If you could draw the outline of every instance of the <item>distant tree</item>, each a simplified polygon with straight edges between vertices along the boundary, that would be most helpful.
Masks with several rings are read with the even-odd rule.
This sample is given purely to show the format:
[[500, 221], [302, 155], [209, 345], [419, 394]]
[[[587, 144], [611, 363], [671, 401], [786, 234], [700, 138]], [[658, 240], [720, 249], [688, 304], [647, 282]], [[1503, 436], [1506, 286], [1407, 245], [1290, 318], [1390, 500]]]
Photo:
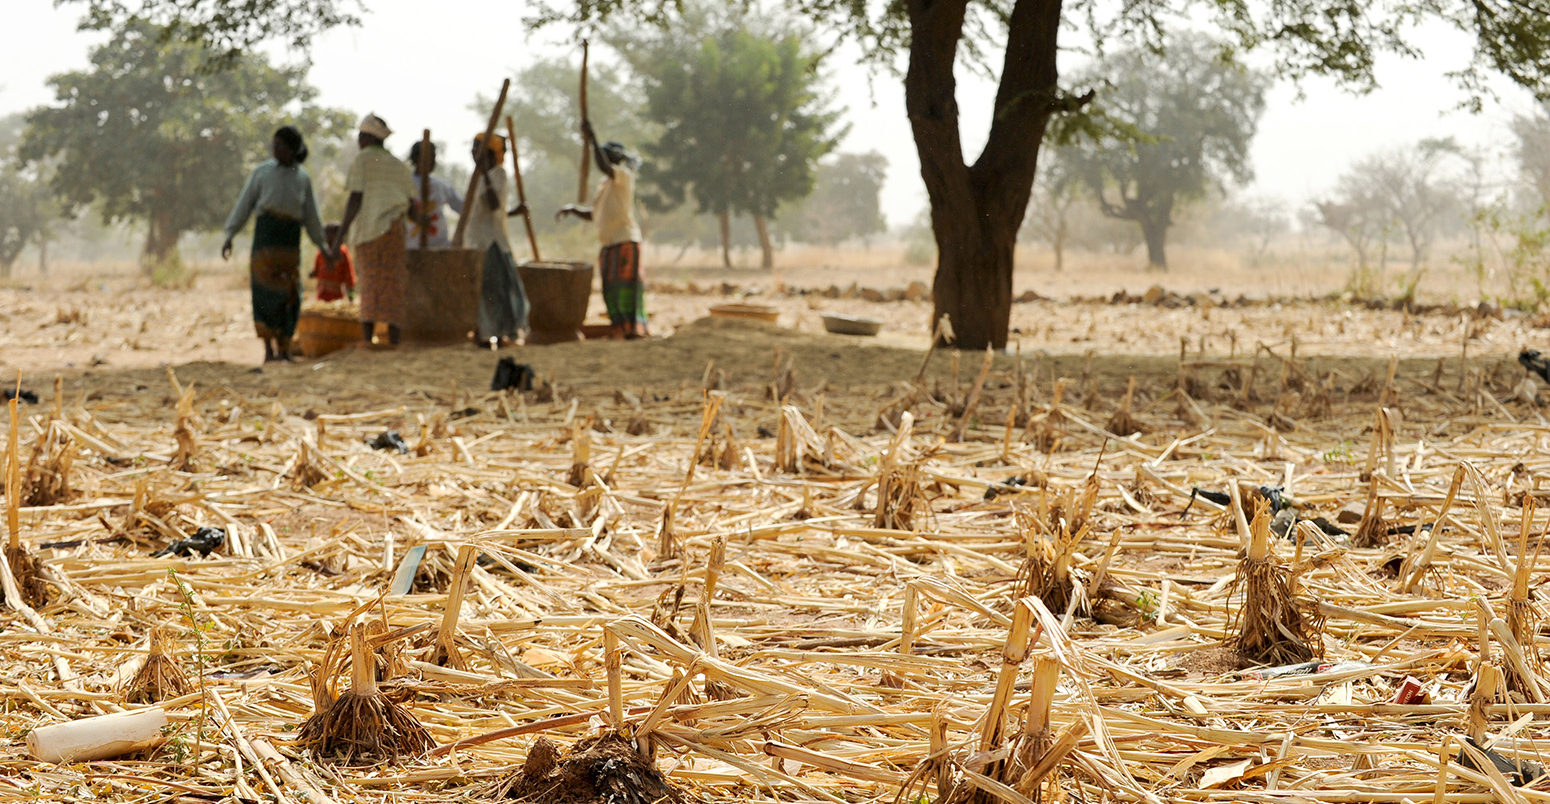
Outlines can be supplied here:
[[1143, 233], [1150, 267], [1166, 270], [1165, 241], [1178, 204], [1199, 199], [1228, 182], [1246, 183], [1253, 177], [1248, 150], [1264, 108], [1268, 77], [1222, 59], [1220, 44], [1201, 36], [1183, 36], [1170, 43], [1163, 59], [1147, 48], [1128, 49], [1103, 60], [1077, 79], [1078, 84], [1102, 85], [1092, 111], [1106, 122], [1107, 136], [1074, 136], [1070, 145], [1055, 152], [1064, 169], [1085, 183], [1106, 215], [1136, 223]]
[[1538, 205], [1550, 211], [1550, 113], [1550, 107], [1542, 105], [1533, 115], [1517, 115], [1510, 125], [1516, 140], [1514, 150], [1521, 180], [1535, 191], [1538, 197]]
[[674, 207], [692, 196], [700, 212], [718, 215], [723, 233], [723, 263], [730, 268], [730, 220], [736, 213], [752, 216], [759, 235], [763, 268], [773, 268], [773, 247], [767, 224], [784, 202], [804, 197], [813, 191], [816, 162], [834, 149], [842, 132], [818, 85], [819, 56], [807, 50], [797, 34], [771, 35], [730, 28], [677, 47], [648, 47], [625, 53], [646, 85], [645, 115], [661, 129], [658, 138], [644, 149], [648, 160], [642, 174], [660, 190], [652, 200], [659, 206]]
[[295, 123], [304, 131], [316, 155], [346, 136], [352, 121], [348, 115], [314, 107], [315, 90], [305, 82], [305, 67], [273, 67], [260, 56], [243, 56], [223, 71], [200, 70], [205, 54], [196, 44], [164, 40], [161, 29], [135, 23], [90, 52], [91, 70], [58, 74], [49, 79], [57, 104], [29, 112], [20, 155], [30, 163], [53, 159], [50, 187], [68, 208], [95, 207], [106, 221], [139, 220], [148, 224], [142, 262], [145, 271], [177, 258], [178, 240], [184, 232], [214, 229], [222, 223], [251, 166], [265, 156], [272, 131], [283, 123]]
[[196, 44], [197, 65], [202, 69], [227, 68], [245, 59], [263, 42], [280, 40], [303, 52], [316, 34], [334, 27], [359, 24], [364, 0], [55, 0], [56, 5], [82, 5], [86, 11], [79, 27], [89, 30], [114, 31], [142, 28], [154, 31], [157, 44], [166, 45], [179, 41]]
[[1290, 219], [1285, 202], [1277, 198], [1261, 196], [1225, 199], [1213, 213], [1209, 221], [1209, 231], [1219, 239], [1234, 239], [1247, 245], [1250, 265], [1257, 265], [1262, 262], [1273, 241], [1290, 230]]
[[[1080, 109], [1091, 96], [1069, 94], [1058, 69], [1059, 54], [1077, 41], [1137, 35], [1154, 44], [1174, 25], [1211, 26], [1229, 36], [1234, 48], [1259, 51], [1272, 59], [1279, 76], [1331, 75], [1350, 88], [1371, 89], [1381, 52], [1423, 55], [1417, 37], [1433, 23], [1466, 35], [1470, 56], [1452, 75], [1479, 105], [1489, 75], [1498, 74], [1550, 100], [1550, 17], [1535, 0], [1439, 0], [1374, 3], [1364, 0], [1280, 0], [1274, 3], [1137, 1], [1116, 3], [1062, 2], [1055, 0], [787, 0], [783, 12], [825, 26], [838, 39], [854, 38], [873, 64], [896, 65], [905, 56], [902, 80], [907, 115], [930, 203], [937, 258], [932, 316], [951, 315], [957, 349], [1005, 348], [1010, 333], [1014, 242], [1024, 218], [1044, 135], [1051, 121]], [[362, 0], [61, 0], [86, 6], [91, 24], [112, 29], [134, 19], [187, 20], [213, 44], [244, 52], [263, 39], [281, 37], [303, 45], [309, 33], [350, 19]], [[674, 26], [685, 3], [680, 0], [534, 0], [532, 24], [562, 24], [588, 30], [609, 17], [643, 28]], [[956, 75], [967, 66], [988, 68], [999, 77], [983, 148], [973, 155], [964, 148]], [[730, 0], [733, 12], [746, 12], [755, 0]]]
[[28, 245], [38, 248], [40, 273], [47, 272], [47, 247], [61, 212], [42, 178], [42, 167], [22, 165], [16, 156], [24, 120], [21, 115], [11, 115], [0, 120], [0, 205], [0, 278], [11, 278], [15, 263]]
[[805, 198], [791, 203], [781, 212], [783, 231], [804, 242], [834, 244], [853, 238], [864, 238], [886, 231], [887, 227], [880, 207], [880, 197], [889, 164], [883, 155], [874, 151], [863, 154], [843, 153], [817, 164], [813, 192]]
[[1456, 198], [1455, 177], [1447, 174], [1448, 158], [1460, 156], [1459, 146], [1451, 140], [1427, 139], [1415, 144], [1374, 154], [1360, 160], [1339, 180], [1340, 198], [1359, 202], [1378, 217], [1379, 229], [1387, 234], [1398, 233], [1409, 248], [1412, 280], [1421, 268], [1437, 235], [1447, 224], [1456, 222], [1460, 205]]
[[1383, 241], [1387, 236], [1387, 218], [1385, 212], [1375, 200], [1365, 194], [1350, 192], [1355, 188], [1343, 187], [1338, 196], [1314, 203], [1319, 223], [1342, 237], [1351, 248], [1356, 258], [1356, 277], [1364, 277], [1371, 267], [1371, 250], [1375, 242]]
[[1087, 195], [1079, 178], [1070, 172], [1070, 162], [1061, 158], [1062, 149], [1053, 146], [1047, 153], [1036, 174], [1027, 214], [1022, 230], [1026, 238], [1048, 244], [1053, 251], [1055, 272], [1063, 272], [1065, 251], [1071, 239], [1074, 207]]
[[30, 245], [38, 246], [40, 271], [46, 273], [47, 245], [52, 233], [52, 225], [58, 216], [57, 206], [44, 183], [13, 162], [7, 161], [0, 168], [0, 211], [0, 278], [10, 279], [15, 264], [24, 249]]

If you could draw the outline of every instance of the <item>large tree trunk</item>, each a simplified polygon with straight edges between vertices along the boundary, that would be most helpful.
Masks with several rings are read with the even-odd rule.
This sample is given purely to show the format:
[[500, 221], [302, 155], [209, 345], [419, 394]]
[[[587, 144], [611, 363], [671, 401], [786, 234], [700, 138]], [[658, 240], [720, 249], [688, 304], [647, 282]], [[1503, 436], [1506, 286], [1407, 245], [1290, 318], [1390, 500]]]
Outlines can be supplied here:
[[753, 219], [756, 229], [761, 249], [761, 268], [765, 270], [773, 270], [774, 265], [773, 258], [773, 247], [767, 221], [763, 216], [755, 215]]
[[1167, 225], [1160, 221], [1144, 219], [1138, 222], [1141, 227], [1147, 251], [1148, 261], [1148, 270], [1167, 271], [1167, 266], [1165, 247]]
[[933, 222], [939, 249], [937, 273], [933, 289], [934, 317], [948, 316], [954, 336], [953, 345], [962, 349], [980, 350], [990, 345], [999, 350], [1006, 347], [1010, 326], [1015, 228], [981, 217], [973, 206], [963, 210], [933, 210]]
[[1064, 247], [1068, 232], [1068, 226], [1063, 210], [1057, 221], [1052, 239], [1052, 246], [1054, 254], [1054, 271], [1058, 273], [1063, 272]]
[[1005, 54], [990, 133], [978, 160], [972, 166], [964, 164], [953, 66], [964, 26], [968, 0], [906, 0], [912, 32], [908, 70], [905, 77], [906, 105], [930, 203], [932, 228], [938, 248], [938, 265], [933, 287], [934, 321], [949, 317], [957, 349], [1005, 348], [1009, 333], [1014, 242], [1030, 197], [1040, 142], [1057, 98], [1056, 45], [1062, 0], [1017, 0], [1010, 13]]
[[719, 215], [719, 223], [723, 262], [724, 268], [729, 269], [733, 267], [731, 255], [731, 235], [730, 212], [722, 211]]
[[156, 268], [176, 259], [178, 252], [178, 241], [181, 233], [174, 228], [169, 214], [158, 212], [149, 216], [147, 235], [140, 268], [145, 275], [150, 276]]

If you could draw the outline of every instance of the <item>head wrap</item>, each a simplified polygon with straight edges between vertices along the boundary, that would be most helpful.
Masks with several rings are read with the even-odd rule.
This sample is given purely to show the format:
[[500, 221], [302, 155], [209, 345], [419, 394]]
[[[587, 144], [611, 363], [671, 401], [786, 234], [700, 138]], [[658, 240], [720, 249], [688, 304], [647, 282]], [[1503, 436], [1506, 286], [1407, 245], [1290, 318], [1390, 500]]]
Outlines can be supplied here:
[[393, 133], [384, 120], [373, 113], [369, 113], [362, 118], [359, 127], [359, 132], [375, 137], [380, 140], [385, 140]]
[[632, 169], [639, 165], [639, 158], [630, 152], [623, 144], [616, 141], [610, 141], [601, 145], [601, 149], [612, 165], [624, 165]]
[[296, 127], [287, 125], [279, 128], [274, 134], [274, 138], [281, 141], [291, 150], [294, 160], [297, 164], [304, 163], [309, 153], [302, 135]]
[[497, 134], [491, 134], [487, 143], [485, 135], [482, 133], [477, 135], [474, 138], [475, 143], [484, 143], [488, 149], [493, 152], [497, 162], [502, 162], [504, 158], [506, 143], [505, 138]]

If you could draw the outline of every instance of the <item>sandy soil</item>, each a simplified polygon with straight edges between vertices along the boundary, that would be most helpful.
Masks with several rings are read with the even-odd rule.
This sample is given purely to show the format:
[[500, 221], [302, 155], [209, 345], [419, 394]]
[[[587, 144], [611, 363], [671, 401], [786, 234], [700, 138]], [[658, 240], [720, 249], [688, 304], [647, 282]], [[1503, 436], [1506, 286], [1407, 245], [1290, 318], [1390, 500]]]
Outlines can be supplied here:
[[[1260, 271], [1177, 271], [1167, 275], [1109, 270], [1058, 274], [1020, 271], [1017, 292], [1042, 297], [1013, 305], [1012, 322], [1016, 347], [1026, 354], [1176, 356], [1183, 340], [1191, 352], [1222, 355], [1245, 354], [1261, 343], [1287, 355], [1294, 339], [1298, 354], [1425, 357], [1506, 356], [1541, 339], [1534, 319], [1518, 315], [1479, 317], [1461, 308], [1416, 315], [1313, 299], [1310, 287], [1300, 296], [1271, 295]], [[228, 267], [206, 270], [189, 290], [155, 289], [124, 273], [79, 272], [54, 276], [51, 283], [0, 287], [0, 371], [28, 374], [151, 367], [197, 362], [229, 363], [236, 367], [257, 367], [262, 349], [252, 334], [246, 286], [241, 274]], [[662, 268], [657, 272], [649, 302], [655, 335], [666, 338], [708, 315], [710, 307], [732, 300], [778, 307], [780, 335], [771, 330], [771, 345], [784, 336], [803, 335], [841, 351], [859, 345], [924, 349], [931, 305], [923, 300], [870, 301], [864, 296], [897, 298], [914, 282], [918, 291], [929, 279], [928, 268], [839, 268], [820, 265], [776, 272]], [[823, 334], [820, 313], [837, 312], [882, 319], [886, 327], [878, 339], [860, 339]], [[763, 370], [770, 364], [769, 347], [751, 345], [746, 356], [722, 356], [721, 368]], [[436, 349], [432, 355], [410, 350], [388, 359], [406, 368], [422, 360], [434, 365], [446, 359], [482, 364], [481, 359]], [[590, 344], [581, 351], [602, 361], [584, 370], [619, 376], [608, 358], [635, 353], [611, 344]], [[685, 357], [688, 364], [671, 373], [651, 372], [651, 380], [698, 381], [705, 360]], [[1109, 303], [1114, 292], [1139, 297], [1154, 283], [1171, 291], [1162, 303]], [[871, 370], [870, 360], [845, 367], [843, 376], [852, 382]], [[594, 295], [592, 317], [601, 318], [601, 302]], [[351, 358], [332, 357], [320, 364], [331, 367]], [[569, 385], [586, 382], [581, 377], [565, 376]], [[520, 358], [541, 364], [547, 359], [536, 355]], [[573, 355], [558, 363], [578, 368]]]
[[[290, 743], [316, 702], [306, 680], [349, 611], [381, 601], [395, 549], [431, 545], [417, 592], [381, 603], [384, 625], [436, 629], [452, 558], [469, 538], [526, 574], [481, 571], [458, 637], [477, 675], [448, 675], [427, 664], [404, 687], [438, 743], [607, 707], [601, 625], [632, 613], [688, 629], [692, 611], [656, 617], [656, 603], [698, 582], [713, 544], [726, 537], [726, 573], [714, 616], [725, 659], [800, 688], [803, 712], [762, 722], [768, 702], [693, 722], [672, 734], [741, 736], [682, 753], [710, 801], [791, 801], [807, 788], [759, 780], [775, 738], [882, 768], [869, 782], [783, 761], [778, 767], [855, 802], [899, 801], [899, 780], [928, 754], [927, 719], [863, 725], [806, 702], [846, 694], [881, 712], [949, 711], [954, 744], [966, 744], [990, 699], [1005, 629], [976, 610], [931, 603], [922, 644], [896, 685], [863, 661], [901, 633], [905, 584], [945, 578], [1009, 612], [1031, 534], [1067, 525], [1080, 488], [1101, 489], [1079, 565], [1084, 572], [1120, 544], [1104, 594], [1116, 619], [1083, 621], [1073, 638], [1127, 675], [1092, 674], [1103, 712], [1157, 800], [1215, 800], [1221, 790], [1179, 797], [1174, 785], [1200, 785], [1217, 736], [1247, 753], [1295, 745], [1283, 788], [1431, 791], [1437, 727], [1461, 731], [1474, 625], [1451, 607], [1473, 598], [1504, 606], [1498, 557], [1477, 534], [1519, 533], [1513, 505], [1544, 493], [1546, 425], [1534, 400], [1517, 398], [1516, 349], [1543, 342], [1533, 319], [1448, 308], [1417, 315], [1320, 301], [1236, 301], [1253, 277], [1190, 275], [1178, 292], [1143, 302], [1090, 301], [1108, 280], [1050, 283], [1013, 311], [1020, 355], [997, 355], [979, 396], [980, 355], [925, 352], [926, 302], [866, 300], [916, 281], [902, 269], [845, 293], [844, 272], [813, 268], [772, 276], [711, 271], [664, 276], [652, 300], [657, 339], [508, 349], [535, 368], [543, 388], [523, 395], [487, 391], [497, 355], [467, 345], [386, 352], [351, 350], [297, 364], [260, 366], [239, 276], [211, 274], [187, 291], [149, 290], [122, 276], [85, 276], [34, 289], [0, 289], [0, 369], [46, 399], [25, 409], [28, 443], [70, 435], [52, 465], [79, 446], [74, 493], [24, 509], [24, 533], [69, 594], [40, 609], [64, 634], [35, 640], [20, 623], [0, 646], [6, 758], [44, 800], [143, 801], [126, 780], [156, 776], [218, 799], [244, 776], [223, 758], [192, 769], [169, 748], [114, 775], [81, 766], [22, 766], [20, 737], [28, 729], [113, 706], [130, 655], [152, 626], [205, 616], [213, 683], [249, 735], [275, 743], [337, 801], [483, 801], [471, 783], [509, 773], [533, 743], [525, 736], [456, 755], [338, 772]], [[1229, 516], [1183, 515], [1192, 488], [1284, 482], [1317, 514], [1360, 513], [1369, 486], [1361, 462], [1381, 464], [1393, 523], [1451, 522], [1423, 589], [1388, 589], [1389, 545], [1321, 551], [1308, 571], [1316, 593], [1346, 608], [1319, 645], [1334, 659], [1404, 659], [1381, 679], [1352, 681], [1358, 716], [1309, 716], [1323, 690], [1217, 680], [1238, 665], [1219, 651], [1240, 543]], [[1371, 719], [1409, 671], [1458, 704], [1443, 715]], [[216, 521], [232, 529], [232, 553], [187, 560], [146, 556], [182, 532]], [[652, 649], [621, 670], [629, 707], [667, 699], [667, 667]], [[1359, 781], [1325, 777], [1331, 747], [1351, 743], [1350, 718], [1373, 728]], [[884, 335], [866, 340], [822, 333], [816, 316], [829, 309], [882, 319]], [[730, 299], [774, 304], [782, 313], [775, 326], [704, 317], [710, 306]], [[1465, 455], [1485, 478], [1448, 514], [1434, 511]], [[389, 427], [425, 452], [394, 456], [366, 445]], [[881, 470], [902, 453], [910, 462], [889, 480], [913, 491], [885, 507]], [[1187, 689], [1209, 718], [1154, 704], [1163, 690]], [[914, 415], [914, 438], [893, 446], [883, 409]], [[1137, 379], [1134, 428], [1111, 422], [1129, 379]], [[1397, 438], [1380, 460], [1370, 428], [1378, 410]], [[554, 671], [553, 689], [516, 684], [528, 664]], [[1062, 723], [1088, 711], [1073, 687], [1059, 698]], [[719, 401], [722, 427], [697, 439], [704, 406]], [[46, 397], [55, 374], [65, 403], [54, 421]], [[1141, 295], [1156, 277], [1137, 274], [1118, 289]], [[659, 550], [664, 531], [687, 552], [671, 560]], [[579, 721], [545, 732], [573, 738], [591, 726]], [[1421, 532], [1395, 546], [1415, 555], [1428, 540]], [[57, 688], [66, 672], [80, 675], [80, 692]], [[180, 413], [177, 387], [194, 387]], [[926, 365], [921, 388], [904, 388]]]

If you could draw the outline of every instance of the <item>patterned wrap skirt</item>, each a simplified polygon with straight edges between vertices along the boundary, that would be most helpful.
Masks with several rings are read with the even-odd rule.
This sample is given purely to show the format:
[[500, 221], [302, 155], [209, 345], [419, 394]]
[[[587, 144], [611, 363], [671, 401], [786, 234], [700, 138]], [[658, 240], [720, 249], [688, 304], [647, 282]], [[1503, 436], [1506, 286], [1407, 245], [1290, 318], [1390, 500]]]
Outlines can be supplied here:
[[260, 338], [286, 340], [294, 336], [301, 308], [300, 253], [301, 221], [265, 211], [256, 217], [250, 260], [250, 288], [255, 331]]
[[528, 328], [529, 306], [524, 287], [512, 257], [497, 244], [493, 242], [486, 251], [482, 268], [481, 299], [477, 322], [477, 337], [481, 343], [493, 337], [513, 339]]
[[606, 246], [602, 249], [599, 260], [603, 299], [614, 331], [628, 338], [647, 336], [647, 317], [645, 307], [644, 279], [640, 263], [640, 243], [631, 241]]
[[407, 282], [407, 258], [404, 223], [400, 218], [383, 235], [371, 241], [358, 244], [354, 250], [360, 302], [360, 319], [364, 322], [381, 322], [401, 327], [405, 320], [405, 289]]

